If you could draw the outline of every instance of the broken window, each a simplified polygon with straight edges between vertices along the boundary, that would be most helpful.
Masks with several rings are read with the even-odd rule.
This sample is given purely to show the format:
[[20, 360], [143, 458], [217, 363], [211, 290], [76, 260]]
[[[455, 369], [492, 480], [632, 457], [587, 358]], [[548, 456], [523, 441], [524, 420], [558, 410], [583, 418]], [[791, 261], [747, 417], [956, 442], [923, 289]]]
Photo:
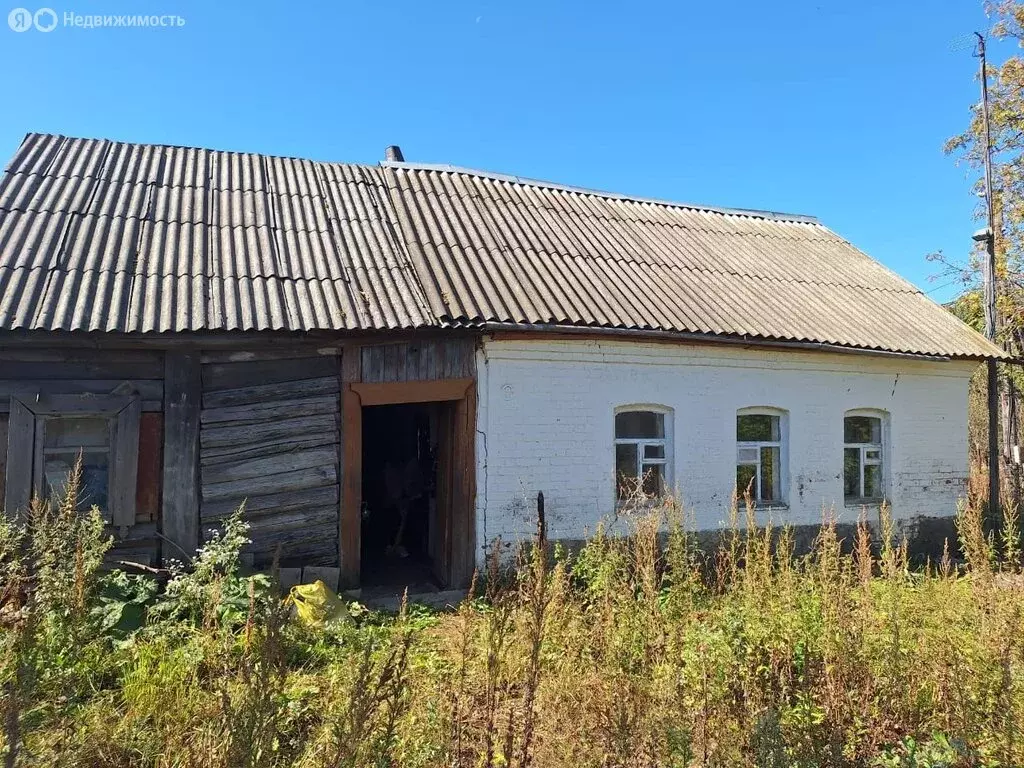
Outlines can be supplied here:
[[628, 410], [615, 413], [615, 426], [616, 493], [618, 501], [625, 501], [664, 496], [669, 487], [669, 446], [666, 412], [650, 410]]
[[883, 420], [881, 415], [848, 413], [844, 419], [844, 498], [848, 503], [879, 502], [884, 496]]

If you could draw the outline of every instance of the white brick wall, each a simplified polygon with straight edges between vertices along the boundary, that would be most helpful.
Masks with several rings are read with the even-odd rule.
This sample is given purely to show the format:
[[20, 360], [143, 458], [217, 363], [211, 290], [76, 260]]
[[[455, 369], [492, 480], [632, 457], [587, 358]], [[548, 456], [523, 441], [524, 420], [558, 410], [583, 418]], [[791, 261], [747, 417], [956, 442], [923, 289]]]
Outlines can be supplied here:
[[484, 341], [478, 360], [479, 376], [477, 518], [478, 552], [497, 536], [511, 542], [529, 537], [534, 529], [536, 493], [544, 491], [551, 538], [582, 538], [602, 519], [614, 516], [614, 411], [617, 406], [646, 403], [674, 409], [673, 480], [700, 530], [718, 527], [724, 522], [735, 478], [735, 413], [744, 406], [772, 406], [789, 411], [788, 509], [772, 518], [797, 524], [819, 522], [824, 506], [834, 507], [841, 520], [855, 520], [859, 511], [843, 507], [843, 414], [848, 409], [871, 408], [888, 411], [887, 486], [896, 519], [953, 514], [967, 475], [967, 389], [975, 363], [919, 361], [904, 358], [806, 351], [744, 349], [730, 346], [594, 341]]

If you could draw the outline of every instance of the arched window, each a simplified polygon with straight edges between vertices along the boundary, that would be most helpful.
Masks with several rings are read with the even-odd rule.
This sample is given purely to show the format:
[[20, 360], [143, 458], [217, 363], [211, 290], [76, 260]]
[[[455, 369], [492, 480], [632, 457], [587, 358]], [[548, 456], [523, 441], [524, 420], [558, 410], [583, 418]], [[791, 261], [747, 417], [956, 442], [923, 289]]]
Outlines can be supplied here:
[[861, 409], [848, 411], [844, 418], [844, 500], [849, 503], [877, 503], [885, 498], [886, 424], [887, 414], [883, 411]]
[[671, 486], [672, 410], [661, 406], [628, 406], [616, 410], [615, 421], [616, 494], [619, 501], [659, 497], [667, 493]]
[[749, 490], [752, 500], [759, 504], [785, 504], [786, 428], [786, 411], [773, 408], [745, 408], [738, 410], [736, 418], [736, 491], [741, 496]]

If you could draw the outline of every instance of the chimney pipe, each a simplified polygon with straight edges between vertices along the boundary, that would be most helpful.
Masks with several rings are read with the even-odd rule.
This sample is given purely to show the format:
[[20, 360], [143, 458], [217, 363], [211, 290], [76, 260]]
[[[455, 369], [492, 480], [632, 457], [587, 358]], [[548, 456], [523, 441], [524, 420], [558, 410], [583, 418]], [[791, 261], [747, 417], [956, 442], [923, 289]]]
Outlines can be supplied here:
[[399, 145], [391, 145], [386, 147], [385, 152], [385, 160], [396, 162], [404, 162], [404, 157]]

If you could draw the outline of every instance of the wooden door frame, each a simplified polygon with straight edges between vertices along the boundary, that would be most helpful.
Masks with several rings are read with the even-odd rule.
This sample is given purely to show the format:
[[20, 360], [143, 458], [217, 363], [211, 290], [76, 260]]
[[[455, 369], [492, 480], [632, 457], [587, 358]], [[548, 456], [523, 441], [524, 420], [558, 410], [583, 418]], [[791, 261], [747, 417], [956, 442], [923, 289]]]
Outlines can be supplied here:
[[344, 354], [342, 364], [341, 415], [342, 421], [342, 475], [339, 526], [339, 558], [341, 587], [349, 589], [360, 587], [361, 576], [361, 519], [363, 444], [362, 407], [414, 403], [453, 402], [453, 439], [450, 463], [452, 468], [450, 509], [446, 511], [452, 535], [445, 537], [451, 544], [442, 552], [446, 560], [441, 566], [451, 587], [459, 587], [468, 582], [473, 572], [475, 544], [475, 435], [476, 402], [475, 381], [471, 378], [424, 380], [382, 383], [364, 383], [360, 381], [359, 356]]

